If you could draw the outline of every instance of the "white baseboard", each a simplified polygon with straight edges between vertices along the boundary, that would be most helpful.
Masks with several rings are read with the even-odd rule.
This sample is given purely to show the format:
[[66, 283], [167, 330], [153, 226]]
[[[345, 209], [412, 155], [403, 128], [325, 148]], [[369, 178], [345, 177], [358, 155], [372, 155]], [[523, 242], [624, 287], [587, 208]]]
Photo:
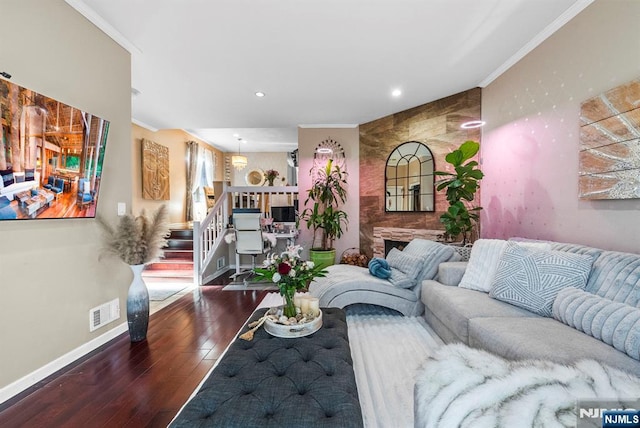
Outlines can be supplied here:
[[203, 278], [203, 284], [206, 284], [211, 281], [221, 276], [230, 270], [230, 267], [226, 267], [219, 270]]
[[112, 329], [92, 340], [76, 348], [53, 361], [6, 386], [0, 389], [0, 404], [1, 404], [63, 368], [98, 348], [128, 330], [128, 324], [125, 322]]

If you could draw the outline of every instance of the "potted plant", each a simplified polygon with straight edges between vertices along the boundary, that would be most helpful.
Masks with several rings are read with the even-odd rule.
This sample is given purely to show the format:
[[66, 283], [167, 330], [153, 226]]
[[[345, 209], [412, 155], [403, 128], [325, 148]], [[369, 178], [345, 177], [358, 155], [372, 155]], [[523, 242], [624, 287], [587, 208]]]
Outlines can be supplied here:
[[461, 234], [463, 247], [469, 241], [471, 233], [479, 220], [479, 212], [483, 207], [473, 205], [474, 198], [479, 186], [479, 182], [485, 174], [478, 168], [478, 162], [471, 159], [478, 153], [480, 146], [478, 142], [472, 141], [466, 141], [457, 149], [446, 155], [446, 162], [452, 165], [455, 172], [441, 171], [435, 171], [434, 175], [445, 177], [437, 182], [437, 192], [446, 189], [446, 198], [449, 203], [449, 209], [439, 217], [445, 228], [445, 237], [450, 241], [455, 241]]
[[149, 294], [141, 275], [145, 265], [161, 257], [163, 247], [167, 246], [168, 226], [168, 213], [166, 205], [161, 205], [149, 218], [144, 211], [138, 216], [128, 214], [120, 217], [117, 225], [113, 227], [101, 218], [98, 223], [102, 226], [104, 238], [104, 251], [109, 254], [115, 255], [130, 266], [134, 276], [128, 291], [127, 302], [127, 318], [131, 342], [139, 342], [146, 338], [149, 316]]
[[[308, 196], [304, 203], [313, 202], [313, 206], [302, 211], [300, 218], [306, 222], [306, 226], [313, 231], [313, 241], [309, 256], [316, 266], [324, 267], [335, 263], [335, 249], [333, 245], [334, 240], [341, 237], [343, 232], [343, 226], [346, 227], [348, 223], [348, 217], [346, 212], [339, 209], [340, 205], [345, 203], [347, 193], [346, 188], [347, 184], [346, 180], [348, 173], [332, 163], [334, 159], [330, 159], [324, 168], [318, 169], [311, 187], [308, 191]], [[310, 171], [313, 175], [314, 168]]]

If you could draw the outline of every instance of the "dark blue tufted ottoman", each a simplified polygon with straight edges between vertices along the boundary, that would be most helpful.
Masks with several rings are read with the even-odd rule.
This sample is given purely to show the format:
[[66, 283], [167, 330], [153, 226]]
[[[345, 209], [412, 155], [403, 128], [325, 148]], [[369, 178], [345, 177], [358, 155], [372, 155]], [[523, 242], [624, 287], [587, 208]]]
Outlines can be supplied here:
[[[323, 327], [312, 335], [300, 338], [284, 339], [271, 336], [262, 327], [257, 331], [253, 340], [249, 342], [236, 338], [195, 396], [183, 409], [172, 423], [171, 427], [340, 427], [362, 427], [363, 423], [352, 364], [345, 314], [340, 308], [323, 308]], [[255, 312], [248, 322], [259, 319], [267, 309], [262, 309]]]

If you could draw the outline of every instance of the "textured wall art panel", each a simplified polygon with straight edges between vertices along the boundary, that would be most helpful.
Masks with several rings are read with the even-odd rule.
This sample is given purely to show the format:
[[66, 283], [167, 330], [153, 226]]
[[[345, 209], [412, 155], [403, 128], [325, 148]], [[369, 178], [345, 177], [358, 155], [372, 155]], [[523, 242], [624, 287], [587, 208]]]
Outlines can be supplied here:
[[161, 200], [170, 200], [170, 195], [169, 155], [169, 148], [146, 139], [142, 139], [142, 195], [144, 199]]
[[592, 98], [581, 104], [581, 116], [579, 170], [579, 196], [584, 199], [625, 199], [640, 198], [640, 79], [636, 79]]

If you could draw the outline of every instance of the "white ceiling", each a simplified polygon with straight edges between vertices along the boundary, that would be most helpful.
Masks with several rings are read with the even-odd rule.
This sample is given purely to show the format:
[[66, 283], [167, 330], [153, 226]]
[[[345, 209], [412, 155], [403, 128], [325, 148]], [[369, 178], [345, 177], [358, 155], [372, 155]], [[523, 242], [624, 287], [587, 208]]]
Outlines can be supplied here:
[[[132, 98], [132, 121], [152, 129], [183, 128], [226, 151], [238, 151], [237, 133], [248, 140], [242, 151], [288, 151], [297, 146], [297, 125], [333, 125], [360, 124], [478, 86], [485, 86], [594, 0], [188, 0], [65, 0], [132, 53], [132, 87], [140, 93]], [[403, 94], [395, 99], [390, 92], [397, 87]], [[260, 99], [253, 94], [261, 90], [267, 95]]]

